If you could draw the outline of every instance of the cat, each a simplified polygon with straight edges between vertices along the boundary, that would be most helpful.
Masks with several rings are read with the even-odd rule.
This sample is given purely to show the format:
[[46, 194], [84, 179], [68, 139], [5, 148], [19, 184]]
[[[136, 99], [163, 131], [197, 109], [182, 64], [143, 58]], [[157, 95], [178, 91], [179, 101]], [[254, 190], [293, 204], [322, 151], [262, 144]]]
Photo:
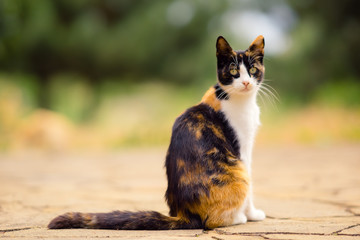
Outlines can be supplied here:
[[264, 77], [264, 38], [260, 35], [253, 41], [248, 49], [244, 51], [234, 51], [224, 37], [218, 36], [216, 44], [217, 70], [218, 82], [206, 92], [200, 103], [188, 109], [176, 119], [172, 132], [171, 140], [167, 153], [165, 162], [168, 185], [165, 196], [170, 210], [169, 217], [154, 211], [142, 211], [138, 212], [120, 211], [105, 213], [68, 213], [58, 216], [49, 223], [48, 228], [52, 229], [69, 228], [113, 229], [122, 230], [159, 230], [182, 229], [211, 229], [219, 227], [245, 223], [249, 220], [258, 221], [265, 219], [264, 212], [255, 208], [253, 202], [251, 175], [252, 150], [255, 136], [257, 129], [260, 124], [260, 111], [256, 101], [256, 97]]

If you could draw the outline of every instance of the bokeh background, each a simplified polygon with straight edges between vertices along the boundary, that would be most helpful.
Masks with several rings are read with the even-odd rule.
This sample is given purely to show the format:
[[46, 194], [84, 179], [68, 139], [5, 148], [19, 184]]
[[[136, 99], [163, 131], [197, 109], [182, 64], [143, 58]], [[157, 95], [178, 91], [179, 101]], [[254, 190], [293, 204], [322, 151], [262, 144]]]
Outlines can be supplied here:
[[331, 144], [360, 142], [360, 2], [353, 0], [330, 1], [320, 0], [285, 1], [215, 0], [136, 0], [0, 0], [0, 151], [14, 151], [36, 149], [53, 151], [83, 149], [115, 149], [127, 147], [141, 147], [164, 146], [169, 143], [172, 125], [176, 117], [185, 109], [199, 102], [205, 91], [216, 82], [215, 42], [218, 35], [223, 35], [235, 49], [246, 49], [254, 38], [260, 34], [264, 35], [266, 44], [266, 76], [269, 92], [258, 99], [262, 109], [262, 125], [256, 144]]

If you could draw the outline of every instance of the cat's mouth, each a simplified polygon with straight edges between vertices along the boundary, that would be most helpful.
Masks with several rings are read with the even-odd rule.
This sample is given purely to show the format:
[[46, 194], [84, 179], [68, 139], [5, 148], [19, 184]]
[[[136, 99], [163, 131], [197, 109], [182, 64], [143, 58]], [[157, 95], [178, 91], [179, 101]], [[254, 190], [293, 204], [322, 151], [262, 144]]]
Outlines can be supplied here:
[[247, 94], [253, 91], [255, 87], [253, 83], [249, 81], [236, 81], [233, 86], [238, 94]]
[[246, 86], [239, 91], [245, 93], [252, 91], [253, 89], [253, 87], [251, 86]]

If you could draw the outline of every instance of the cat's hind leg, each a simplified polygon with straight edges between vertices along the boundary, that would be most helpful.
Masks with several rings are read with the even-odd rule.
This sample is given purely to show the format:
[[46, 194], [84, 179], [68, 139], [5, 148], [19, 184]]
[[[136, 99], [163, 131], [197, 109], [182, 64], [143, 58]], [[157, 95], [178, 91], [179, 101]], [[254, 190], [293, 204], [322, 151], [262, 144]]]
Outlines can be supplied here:
[[254, 208], [256, 207], [252, 207], [252, 208], [247, 210], [246, 213], [247, 219], [250, 221], [261, 221], [265, 219], [266, 217], [265, 213], [262, 210], [258, 209]]
[[245, 211], [244, 211], [246, 216], [249, 221], [261, 221], [265, 219], [266, 217], [265, 213], [261, 210], [260, 209], [256, 209], [253, 202], [253, 197], [252, 184], [251, 182], [248, 195], [245, 201]]
[[242, 209], [238, 211], [237, 211], [234, 216], [233, 220], [232, 225], [245, 224], [247, 222], [247, 218], [245, 214], [243, 209]]

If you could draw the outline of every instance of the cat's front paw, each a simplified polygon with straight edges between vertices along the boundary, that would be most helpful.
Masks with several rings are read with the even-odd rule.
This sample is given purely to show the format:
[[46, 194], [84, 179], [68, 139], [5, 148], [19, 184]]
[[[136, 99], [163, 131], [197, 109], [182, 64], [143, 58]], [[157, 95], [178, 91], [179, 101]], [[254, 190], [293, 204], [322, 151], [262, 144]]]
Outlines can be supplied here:
[[252, 209], [251, 211], [247, 212], [246, 216], [249, 221], [260, 221], [264, 220], [266, 216], [264, 212], [262, 210], [258, 209]]
[[247, 218], [245, 214], [243, 212], [239, 212], [235, 217], [233, 221], [233, 225], [241, 224], [245, 224], [247, 222]]

